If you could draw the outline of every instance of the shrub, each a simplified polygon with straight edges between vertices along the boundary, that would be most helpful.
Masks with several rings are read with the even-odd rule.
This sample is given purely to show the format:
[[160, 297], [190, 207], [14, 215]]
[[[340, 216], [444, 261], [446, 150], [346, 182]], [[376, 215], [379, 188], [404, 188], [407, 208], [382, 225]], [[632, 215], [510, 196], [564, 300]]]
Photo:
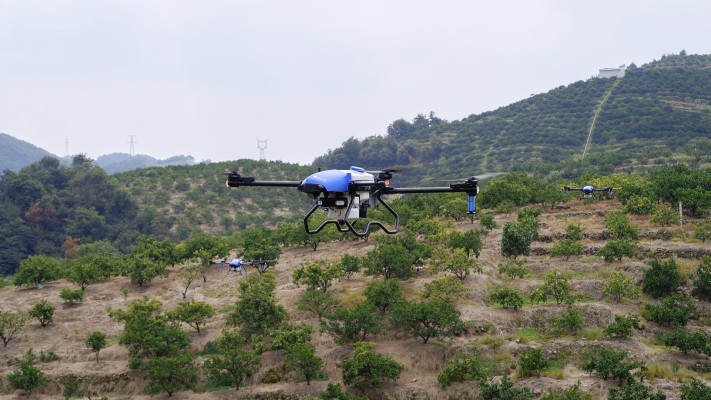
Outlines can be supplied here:
[[682, 386], [681, 396], [680, 400], [711, 400], [711, 387], [707, 386], [702, 382], [696, 379], [692, 379], [690, 383]]
[[564, 314], [558, 318], [553, 318], [550, 322], [551, 325], [556, 331], [565, 333], [571, 335], [575, 336], [582, 327], [582, 315], [580, 310], [575, 309], [571, 308]]
[[519, 356], [519, 365], [522, 377], [526, 377], [535, 375], [540, 377], [540, 372], [548, 366], [548, 361], [546, 360], [542, 350], [538, 348], [523, 350]]
[[588, 393], [584, 393], [580, 391], [580, 384], [579, 382], [574, 385], [562, 391], [554, 391], [549, 388], [549, 393], [541, 398], [540, 400], [592, 400], [592, 395]]
[[690, 351], [694, 351], [698, 353], [708, 354], [709, 350], [707, 345], [708, 339], [708, 335], [704, 332], [700, 330], [697, 330], [693, 333], [687, 332], [684, 328], [677, 326], [674, 331], [663, 336], [662, 340], [665, 346], [676, 347], [685, 354]]
[[449, 362], [447, 364], [440, 372], [437, 377], [438, 383], [444, 388], [449, 386], [454, 381], [462, 382], [466, 380], [475, 380], [484, 379], [488, 376], [490, 372], [481, 358], [477, 356], [471, 356], [469, 357], [456, 359]]
[[60, 292], [59, 297], [63, 300], [69, 303], [73, 303], [78, 300], [79, 302], [83, 301], [84, 294], [85, 294], [84, 290], [80, 289], [72, 290], [67, 288], [63, 288]]
[[526, 260], [510, 260], [504, 263], [498, 265], [498, 271], [500, 275], [504, 275], [512, 279], [518, 278], [522, 278], [526, 275], [528, 271], [524, 265]]
[[707, 256], [704, 256], [696, 272], [696, 279], [692, 282], [693, 286], [692, 295], [703, 300], [711, 301], [711, 257]]
[[526, 387], [514, 388], [513, 383], [507, 375], [504, 375], [500, 383], [493, 381], [479, 381], [480, 395], [483, 400], [532, 400], [532, 393], [530, 389]]
[[636, 254], [636, 247], [633, 241], [626, 239], [614, 239], [610, 240], [596, 252], [596, 255], [601, 256], [605, 262], [611, 262], [615, 260], [620, 261], [625, 257], [633, 258]]
[[616, 315], [613, 322], [606, 327], [604, 331], [606, 336], [614, 336], [624, 338], [628, 338], [632, 336], [633, 329], [639, 329], [639, 319], [637, 316], [633, 315], [624, 316], [620, 315]]
[[552, 247], [550, 251], [550, 257], [557, 257], [559, 256], [564, 257], [566, 261], [572, 256], [580, 255], [583, 253], [584, 247], [582, 243], [578, 240], [562, 239]]
[[620, 383], [631, 381], [632, 377], [630, 371], [644, 365], [640, 362], [634, 361], [627, 359], [627, 352], [623, 351], [618, 352], [605, 347], [596, 347], [590, 349], [584, 353], [582, 358], [581, 369], [589, 373], [593, 373], [603, 379], [607, 379], [610, 377], [617, 379]]
[[373, 350], [373, 343], [367, 342], [359, 342], [355, 344], [352, 356], [343, 361], [342, 365], [343, 383], [362, 389], [380, 387], [385, 379], [396, 380], [404, 368], [403, 364], [396, 361], [389, 357], [381, 355]]
[[691, 317], [695, 308], [690, 299], [684, 295], [678, 294], [679, 295], [670, 296], [661, 300], [659, 304], [655, 305], [648, 304], [644, 306], [650, 315], [648, 319], [653, 322], [660, 324], [664, 324], [678, 326], [686, 325]]
[[37, 319], [40, 323], [42, 327], [47, 325], [52, 322], [54, 312], [56, 308], [54, 305], [43, 299], [41, 299], [33, 306], [29, 313], [29, 316]]
[[654, 258], [649, 261], [650, 268], [645, 270], [642, 281], [642, 287], [644, 292], [655, 298], [658, 298], [670, 295], [676, 291], [681, 281], [681, 276], [677, 269], [676, 261], [672, 258], [662, 261], [658, 258]]
[[31, 393], [32, 389], [36, 388], [45, 384], [46, 380], [44, 373], [37, 368], [33, 366], [35, 360], [35, 356], [32, 348], [29, 348], [24, 355], [22, 360], [16, 370], [8, 375], [8, 380], [12, 388], [26, 391]]
[[524, 302], [524, 298], [520, 292], [514, 288], [503, 285], [494, 285], [489, 291], [487, 297], [487, 301], [495, 303], [500, 305], [504, 308], [512, 308], [516, 311], [522, 307]]
[[602, 290], [602, 295], [608, 297], [614, 298], [616, 302], [620, 302], [622, 298], [626, 297], [632, 299], [638, 298], [641, 294], [639, 288], [636, 287], [633, 279], [629, 277], [622, 271], [613, 271], [610, 275]]

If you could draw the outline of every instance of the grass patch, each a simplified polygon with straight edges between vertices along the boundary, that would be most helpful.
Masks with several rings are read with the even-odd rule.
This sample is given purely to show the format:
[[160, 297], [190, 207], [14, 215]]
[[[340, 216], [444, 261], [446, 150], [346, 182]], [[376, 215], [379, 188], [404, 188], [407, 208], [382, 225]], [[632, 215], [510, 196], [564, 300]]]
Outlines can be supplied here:
[[604, 329], [600, 328], [583, 328], [580, 332], [580, 337], [584, 338], [586, 340], [600, 340], [604, 339], [605, 335], [604, 333]]
[[349, 309], [358, 304], [366, 300], [362, 290], [350, 290], [346, 286], [339, 288], [339, 290], [342, 294], [341, 301], [342, 306]]
[[516, 341], [525, 344], [531, 342], [529, 341], [540, 342], [538, 343], [548, 340], [547, 335], [541, 332], [534, 328], [519, 328], [513, 336], [508, 339]]
[[689, 382], [693, 378], [698, 378], [697, 374], [692, 371], [682, 368], [677, 364], [674, 365], [657, 363], [646, 364], [646, 369], [644, 372], [645, 376], [649, 381], [653, 381], [655, 379], [663, 379], [683, 383]]
[[499, 336], [493, 335], [487, 335], [489, 334], [482, 336], [479, 342], [480, 344], [488, 346], [492, 348], [497, 348], [503, 345], [505, 341], [505, 339]]

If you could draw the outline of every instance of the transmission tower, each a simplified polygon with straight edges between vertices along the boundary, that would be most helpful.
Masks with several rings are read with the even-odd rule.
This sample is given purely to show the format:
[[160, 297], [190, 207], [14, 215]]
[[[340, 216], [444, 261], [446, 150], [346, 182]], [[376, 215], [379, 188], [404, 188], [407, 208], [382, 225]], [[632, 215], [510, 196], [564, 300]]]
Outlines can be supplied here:
[[65, 138], [65, 158], [68, 158], [69, 156], [69, 143], [68, 134]]
[[260, 151], [260, 160], [265, 160], [265, 151], [267, 148], [267, 140], [263, 140], [257, 139], [258, 141], [258, 148]]
[[128, 143], [130, 144], [130, 148], [129, 152], [130, 156], [135, 156], [134, 145], [136, 143], [134, 140], [135, 135], [127, 135], [130, 137], [130, 141]]

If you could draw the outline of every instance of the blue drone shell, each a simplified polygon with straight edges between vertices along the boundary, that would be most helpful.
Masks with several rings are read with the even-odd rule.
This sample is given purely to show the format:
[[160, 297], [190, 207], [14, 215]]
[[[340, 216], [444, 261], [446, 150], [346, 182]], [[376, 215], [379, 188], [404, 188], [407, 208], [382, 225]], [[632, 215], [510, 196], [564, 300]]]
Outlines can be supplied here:
[[352, 181], [352, 172], [363, 173], [364, 169], [352, 166], [350, 170], [331, 170], [321, 171], [311, 175], [304, 179], [302, 183], [307, 184], [321, 185], [329, 192], [347, 192], [349, 183]]

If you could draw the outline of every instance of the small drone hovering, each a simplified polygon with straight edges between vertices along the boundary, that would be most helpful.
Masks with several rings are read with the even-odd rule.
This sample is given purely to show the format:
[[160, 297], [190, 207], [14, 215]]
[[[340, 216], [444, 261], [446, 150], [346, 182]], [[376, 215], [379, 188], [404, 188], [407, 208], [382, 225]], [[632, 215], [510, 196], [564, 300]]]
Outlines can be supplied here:
[[[320, 171], [309, 176], [302, 181], [259, 181], [252, 177], [242, 176], [235, 171], [229, 172], [226, 183], [227, 187], [254, 186], [281, 187], [294, 187], [316, 201], [304, 217], [304, 226], [308, 234], [316, 234], [329, 224], [335, 224], [340, 232], [351, 232], [357, 236], [366, 236], [374, 225], [389, 234], [398, 233], [399, 216], [381, 196], [395, 194], [461, 192], [468, 194], [468, 214], [475, 215], [475, 198], [478, 192], [478, 180], [473, 176], [456, 182], [444, 187], [428, 187], [396, 188], [389, 186], [395, 169], [384, 169], [378, 172], [370, 173], [359, 167], [352, 166], [349, 170], [328, 170]], [[394, 227], [389, 229], [379, 221], [369, 221], [363, 230], [359, 231], [354, 227], [353, 222], [367, 217], [367, 209], [383, 205], [394, 218]], [[320, 208], [328, 211], [327, 219], [314, 229], [309, 226], [310, 217]]]
[[613, 187], [607, 187], [597, 188], [591, 185], [588, 185], [581, 188], [579, 187], [564, 186], [563, 188], [567, 191], [569, 198], [571, 194], [571, 191], [575, 191], [580, 190], [581, 192], [581, 199], [594, 199], [594, 192], [608, 192], [609, 197], [612, 198], [612, 194], [614, 189]]
[[261, 260], [243, 261], [242, 258], [236, 258], [232, 260], [228, 263], [229, 269], [228, 273], [238, 273], [243, 274], [243, 267], [248, 266], [253, 266], [257, 269], [260, 274], [264, 273], [270, 265], [276, 262], [276, 260]]

